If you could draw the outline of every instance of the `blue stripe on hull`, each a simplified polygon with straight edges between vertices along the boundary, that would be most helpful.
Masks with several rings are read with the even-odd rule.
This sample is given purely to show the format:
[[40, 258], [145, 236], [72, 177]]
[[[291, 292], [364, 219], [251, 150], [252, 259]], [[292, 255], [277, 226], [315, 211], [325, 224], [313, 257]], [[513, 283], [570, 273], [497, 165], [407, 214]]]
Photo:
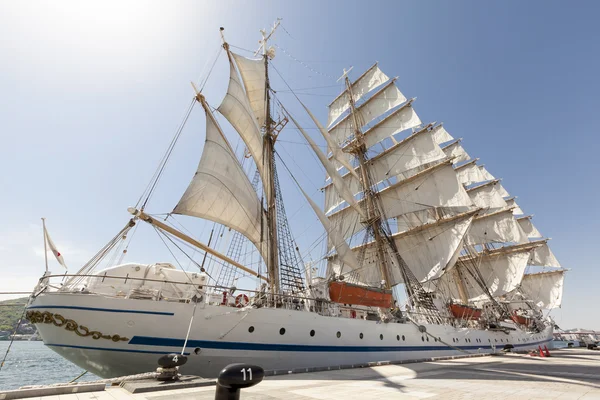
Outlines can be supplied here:
[[[168, 354], [173, 353], [168, 351], [149, 351], [143, 350], [125, 349], [105, 348], [97, 347], [79, 346], [75, 345], [57, 344], [53, 344], [47, 343], [46, 346], [56, 347], [73, 348], [77, 349], [96, 350], [104, 351], [125, 352], [134, 353], [157, 354]], [[191, 353], [184, 353], [184, 355], [188, 355]]]
[[[194, 347], [229, 350], [268, 351], [288, 351], [311, 352], [388, 352], [411, 351], [430, 351], [450, 350], [454, 349], [446, 345], [426, 346], [336, 346], [314, 345], [280, 344], [238, 342], [226, 342], [199, 340], [188, 340], [187, 347]], [[138, 345], [168, 347], [183, 347], [184, 339], [135, 336], [129, 342], [130, 345]], [[478, 346], [466, 346], [456, 347], [462, 350], [492, 349], [492, 345], [482, 345]], [[518, 344], [513, 344], [514, 347], [528, 346], [532, 346], [548, 342], [550, 339], [542, 341], [530, 343]], [[495, 346], [500, 349], [504, 344]]]
[[172, 312], [161, 312], [138, 310], [109, 309], [105, 308], [84, 307], [78, 306], [69, 306], [47, 305], [42, 305], [38, 306], [31, 306], [26, 309], [71, 309], [78, 310], [97, 311], [102, 312], [125, 313], [141, 314], [160, 315], [172, 316], [175, 314]]

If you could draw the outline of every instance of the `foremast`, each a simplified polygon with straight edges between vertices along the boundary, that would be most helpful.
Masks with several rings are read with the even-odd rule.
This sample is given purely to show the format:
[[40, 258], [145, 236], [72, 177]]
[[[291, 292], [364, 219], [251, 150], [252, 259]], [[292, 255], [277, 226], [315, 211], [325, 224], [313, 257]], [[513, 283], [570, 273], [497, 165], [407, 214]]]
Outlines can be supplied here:
[[383, 236], [381, 230], [381, 213], [375, 201], [375, 193], [372, 188], [374, 183], [370, 178], [367, 159], [366, 155], [367, 149], [361, 128], [360, 117], [356, 109], [352, 87], [346, 71], [344, 71], [344, 79], [349, 100], [350, 110], [354, 124], [354, 130], [355, 144], [347, 150], [349, 153], [354, 154], [358, 161], [360, 166], [361, 173], [360, 177], [365, 198], [363, 209], [366, 215], [366, 220], [361, 221], [372, 233], [374, 237], [377, 250], [377, 259], [382, 279], [383, 286], [387, 289], [391, 289], [390, 281], [391, 282], [388, 262], [385, 256], [385, 245]]
[[430, 297], [428, 297], [400, 254], [395, 242], [391, 237], [391, 232], [386, 228], [387, 219], [378, 201], [378, 191], [374, 190], [376, 183], [370, 174], [370, 164], [367, 157], [367, 151], [368, 147], [364, 139], [364, 135], [361, 128], [364, 124], [355, 104], [352, 86], [346, 70], [344, 70], [344, 78], [353, 124], [354, 141], [343, 151], [354, 155], [358, 161], [360, 168], [360, 179], [364, 195], [363, 210], [366, 216], [362, 223], [373, 236], [375, 243], [377, 260], [382, 280], [382, 286], [386, 289], [391, 289], [391, 259], [385, 255], [388, 248], [396, 262], [403, 281], [409, 304], [420, 308], [434, 318], [439, 317], [439, 312], [433, 303]]

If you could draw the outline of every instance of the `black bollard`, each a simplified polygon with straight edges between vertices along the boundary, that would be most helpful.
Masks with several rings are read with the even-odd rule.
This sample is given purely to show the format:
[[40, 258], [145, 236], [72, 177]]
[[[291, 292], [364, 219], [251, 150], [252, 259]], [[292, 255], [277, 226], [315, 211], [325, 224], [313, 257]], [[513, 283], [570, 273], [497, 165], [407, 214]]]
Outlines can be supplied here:
[[179, 354], [172, 353], [159, 358], [158, 363], [160, 367], [156, 370], [159, 374], [156, 379], [162, 381], [178, 380], [179, 376], [178, 371], [180, 366], [184, 365], [187, 361], [187, 357]]
[[264, 377], [264, 369], [255, 365], [240, 363], [227, 365], [219, 374], [216, 387], [215, 400], [240, 400], [240, 389], [251, 387], [261, 382]]

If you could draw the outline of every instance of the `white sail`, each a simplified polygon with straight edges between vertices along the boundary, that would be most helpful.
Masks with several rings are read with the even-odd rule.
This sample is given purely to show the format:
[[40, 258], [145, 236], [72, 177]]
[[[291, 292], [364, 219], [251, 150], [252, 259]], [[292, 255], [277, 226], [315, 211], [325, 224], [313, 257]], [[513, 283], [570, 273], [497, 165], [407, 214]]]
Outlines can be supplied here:
[[418, 126], [422, 123], [412, 106], [413, 99], [411, 99], [404, 105], [393, 112], [378, 123], [364, 132], [364, 138], [366, 147], [369, 148], [383, 140], [405, 130], [414, 128]]
[[[353, 96], [353, 100], [355, 103], [359, 100], [366, 94], [377, 87], [390, 80], [389, 77], [381, 71], [376, 63], [358, 78], [351, 86]], [[349, 99], [349, 95], [346, 88], [329, 106], [328, 127], [339, 118], [344, 112], [348, 110], [350, 106]]]
[[[385, 214], [389, 219], [405, 214], [435, 207], [447, 207], [459, 212], [465, 212], [472, 208], [472, 203], [464, 188], [457, 180], [453, 169], [449, 161], [434, 166], [411, 177], [381, 190], [379, 194]], [[347, 207], [330, 215], [330, 220], [341, 231], [346, 239], [362, 229], [359, 215], [352, 207]]]
[[472, 184], [481, 182], [485, 181], [480, 169], [476, 164], [477, 159], [476, 159], [455, 168], [455, 170], [458, 179], [462, 184], [467, 186]]
[[495, 186], [498, 181], [491, 181], [467, 190], [469, 196], [474, 204], [478, 207], [494, 211], [507, 206], [506, 202], [497, 190]]
[[521, 228], [530, 239], [543, 237], [543, 236], [532, 223], [531, 220], [532, 216], [526, 216], [516, 219], [521, 227]]
[[437, 142], [435, 143], [441, 144], [450, 141], [454, 139], [445, 129], [443, 126], [443, 124], [439, 124], [432, 129], [432, 133], [435, 141]]
[[514, 196], [513, 198], [507, 199], [505, 200], [507, 204], [508, 207], [512, 208], [512, 211], [514, 215], [523, 215], [524, 213], [517, 203], [516, 202]]
[[246, 93], [251, 108], [252, 108], [258, 127], [264, 126], [266, 113], [265, 107], [266, 103], [266, 80], [265, 63], [263, 59], [251, 59], [232, 53], [243, 81]]
[[[327, 233], [329, 247], [335, 248], [337, 253], [337, 258], [342, 262], [342, 267], [346, 266], [351, 270], [355, 270], [359, 268], [359, 263], [355, 255], [351, 250], [344, 238], [334, 226], [333, 227], [324, 213], [304, 191], [301, 187], [300, 189], [313, 209]], [[337, 272], [343, 272], [342, 270]]]
[[363, 217], [364, 213], [360, 207], [344, 181], [335, 168], [328, 160], [326, 156], [318, 146], [306, 132], [301, 127], [293, 117], [289, 115], [290, 118], [301, 133], [321, 162], [328, 174], [331, 177], [333, 184], [338, 194]]
[[484, 180], [495, 180], [495, 177], [488, 172], [483, 165], [479, 166], [479, 167], [483, 177], [484, 177]]
[[498, 192], [503, 198], [507, 198], [511, 196], [510, 195], [501, 184], [497, 184], [496, 187], [496, 188]]
[[456, 260], [455, 254], [461, 249], [465, 233], [467, 232], [472, 221], [474, 212], [468, 212], [457, 217], [451, 218], [447, 221], [443, 219], [433, 224], [422, 226], [413, 230], [393, 235], [399, 253], [417, 279], [421, 282], [437, 278], [445, 268], [451, 268]]
[[540, 246], [535, 248], [532, 252], [527, 265], [539, 266], [552, 267], [562, 267], [550, 249], [547, 243], [545, 241], [544, 244]]
[[[359, 178], [355, 171], [351, 163], [351, 159], [352, 155], [344, 153], [340, 147], [332, 140], [329, 134], [325, 129], [320, 122], [304, 104], [300, 102], [315, 124], [318, 128], [326, 142], [329, 150], [332, 152], [333, 161], [335, 166], [336, 166], [336, 170], [342, 167], [342, 166], [349, 170], [357, 178]], [[338, 167], [337, 163], [341, 164]]]
[[177, 214], [182, 214], [207, 219], [222, 224], [243, 234], [261, 251], [266, 250], [261, 244], [261, 224], [263, 216], [262, 207], [256, 193], [238, 161], [230, 145], [217, 125], [210, 113], [206, 113], [206, 139], [202, 155], [196, 172], [191, 182], [173, 212]]
[[[407, 171], [425, 164], [445, 158], [445, 155], [438, 145], [433, 141], [430, 131], [422, 130], [412, 135], [369, 160], [371, 178], [376, 183], [396, 176]], [[331, 183], [325, 187], [326, 198], [325, 207], [326, 212], [329, 212], [338, 206], [345, 199], [334, 192]], [[346, 174], [343, 178], [353, 194], [359, 193], [362, 189], [360, 181], [350, 174]], [[354, 170], [356, 175], [360, 175], [360, 166]]]
[[471, 158], [461, 145], [461, 139], [458, 140], [442, 148], [443, 152], [450, 158], [454, 158], [453, 163], [457, 163], [470, 160]]
[[[455, 256], [462, 246], [462, 240], [469, 227], [473, 217], [474, 211], [436, 221], [430, 224], [420, 226], [409, 231], [394, 234], [392, 237], [397, 247], [399, 254], [415, 277], [420, 281], [425, 281], [438, 277], [443, 269], [451, 267], [456, 260]], [[377, 262], [368, 262], [376, 259], [377, 247], [373, 241], [363, 245], [352, 248], [353, 253], [364, 252], [364, 262], [359, 269], [353, 270], [355, 278], [360, 284], [375, 285], [380, 281], [381, 273]], [[392, 286], [404, 282], [397, 263], [397, 258], [391, 253], [389, 270]], [[336, 265], [336, 260], [333, 256], [331, 263]]]
[[254, 112], [251, 107], [239, 79], [232, 59], [230, 59], [230, 78], [226, 96], [218, 108], [218, 110], [229, 122], [235, 129], [243, 140], [257, 167], [262, 180], [266, 195], [268, 194], [269, 186], [265, 183], [269, 181], [265, 177], [267, 166], [264, 165], [263, 154], [263, 141]]
[[[527, 265], [530, 249], [526, 248], [515, 251], [494, 251], [486, 255], [460, 257], [455, 268], [460, 268], [462, 280], [469, 301], [477, 301], [486, 300], [488, 296], [468, 270], [470, 268], [477, 268], [490, 294], [494, 297], [502, 296], [514, 290], [520, 283]], [[440, 291], [448, 292], [451, 297], [460, 301], [461, 297], [458, 288], [459, 283], [454, 273], [445, 273], [438, 281], [436, 286]]]
[[520, 227], [513, 215], [511, 209], [508, 209], [481, 216], [475, 218], [466, 237], [466, 243], [472, 245], [490, 243], [496, 242], [501, 243], [511, 242], [516, 243], [527, 243], [528, 239]]
[[524, 275], [519, 290], [525, 297], [533, 301], [538, 306], [546, 309], [550, 309], [560, 307], [562, 302], [562, 298], [564, 281], [564, 270], [545, 272]]
[[[406, 98], [394, 84], [395, 78], [362, 104], [355, 109], [359, 114], [360, 128], [365, 125], [369, 124], [372, 120], [384, 114], [390, 110], [406, 101]], [[354, 124], [352, 114], [348, 114], [330, 129], [329, 133], [336, 143], [342, 145], [349, 136], [353, 135], [354, 131]]]

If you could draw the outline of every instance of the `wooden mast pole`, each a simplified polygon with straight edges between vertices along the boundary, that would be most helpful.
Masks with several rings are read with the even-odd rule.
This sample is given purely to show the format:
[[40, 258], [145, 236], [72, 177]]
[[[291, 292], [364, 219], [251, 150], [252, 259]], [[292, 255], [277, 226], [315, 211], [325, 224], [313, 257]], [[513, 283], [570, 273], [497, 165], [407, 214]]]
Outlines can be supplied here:
[[371, 187], [372, 183], [367, 170], [368, 167], [366, 157], [366, 146], [361, 129], [362, 124], [360, 124], [353, 98], [352, 87], [346, 71], [344, 69], [345, 82], [347, 90], [351, 112], [354, 124], [354, 133], [357, 143], [352, 149], [359, 161], [361, 172], [361, 177], [366, 203], [366, 221], [363, 222], [372, 229], [377, 249], [378, 264], [385, 289], [391, 289], [391, 283], [390, 274], [385, 254], [385, 243], [380, 231], [381, 217], [375, 204], [374, 197]]
[[271, 294], [275, 295], [280, 292], [277, 229], [277, 217], [276, 196], [274, 172], [274, 146], [276, 138], [273, 132], [273, 123], [270, 111], [270, 89], [268, 69], [268, 61], [269, 59], [267, 45], [268, 41], [280, 24], [280, 19], [277, 19], [268, 35], [265, 30], [261, 30], [262, 38], [259, 48], [255, 54], [257, 54], [261, 49], [265, 67], [265, 133], [263, 139], [263, 165], [265, 169], [267, 182], [265, 186], [269, 188], [267, 195], [267, 226], [268, 252], [267, 267]]

